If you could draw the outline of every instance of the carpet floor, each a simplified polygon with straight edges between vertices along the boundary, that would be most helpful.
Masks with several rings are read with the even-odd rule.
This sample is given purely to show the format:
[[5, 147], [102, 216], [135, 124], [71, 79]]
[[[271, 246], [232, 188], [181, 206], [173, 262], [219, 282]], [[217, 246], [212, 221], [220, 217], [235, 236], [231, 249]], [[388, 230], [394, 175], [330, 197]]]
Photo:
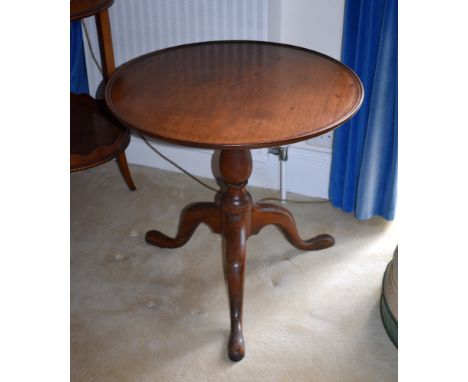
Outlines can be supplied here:
[[[157, 229], [171, 235], [175, 234], [181, 209], [190, 202], [213, 200], [213, 193], [182, 174], [130, 165], [137, 189], [134, 193], [128, 190], [114, 162], [71, 176], [71, 382], [238, 381], [345, 381], [397, 381], [397, 351], [387, 336], [380, 319], [379, 304], [383, 274], [397, 243], [396, 226], [379, 218], [361, 222], [327, 203], [289, 204], [303, 239], [322, 233], [332, 234], [337, 241], [333, 248], [315, 252], [303, 252], [292, 247], [274, 226], [269, 226], [248, 240], [244, 306], [244, 335], [246, 342], [246, 356], [240, 363], [233, 363], [228, 359], [226, 351], [229, 328], [228, 298], [224, 275], [220, 237], [201, 224], [188, 244], [178, 249], [161, 249], [145, 244], [144, 235], [148, 229]], [[250, 187], [254, 200], [275, 195], [274, 191]]]

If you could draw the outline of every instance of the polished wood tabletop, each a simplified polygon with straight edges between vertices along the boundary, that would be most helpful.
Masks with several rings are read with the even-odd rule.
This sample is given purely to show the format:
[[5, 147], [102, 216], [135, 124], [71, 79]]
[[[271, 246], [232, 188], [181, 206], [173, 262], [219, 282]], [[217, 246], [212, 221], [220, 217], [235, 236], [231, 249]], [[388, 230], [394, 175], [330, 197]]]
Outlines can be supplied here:
[[273, 147], [316, 137], [341, 125], [353, 116], [360, 107], [363, 97], [363, 88], [359, 79], [349, 68], [332, 58], [307, 49], [277, 43], [249, 41], [216, 41], [179, 46], [157, 51], [137, 58], [119, 67], [108, 83], [106, 89], [106, 103], [114, 115], [127, 126], [153, 137], [178, 144], [216, 149]]
[[251, 149], [286, 144], [318, 136], [344, 123], [356, 113], [363, 101], [363, 89], [359, 78], [348, 68], [334, 59], [306, 49], [273, 43], [248, 41], [226, 41], [201, 43], [170, 48], [137, 58], [120, 67], [110, 78], [105, 91], [106, 102], [112, 114], [128, 127], [159, 139], [180, 144], [221, 150], [219, 157], [219, 171], [223, 185], [214, 202], [191, 203], [182, 211], [177, 235], [172, 238], [157, 230], [147, 231], [145, 238], [149, 244], [164, 248], [177, 248], [186, 244], [198, 226], [203, 223], [223, 237], [231, 326], [227, 349], [229, 358], [239, 362], [245, 355], [245, 343], [243, 333], [243, 301], [247, 240], [250, 236], [258, 234], [265, 226], [272, 224], [277, 226], [294, 247], [310, 251], [326, 249], [334, 245], [334, 238], [327, 234], [320, 234], [305, 241], [300, 237], [292, 214], [284, 207], [266, 203], [255, 203], [246, 188], [252, 169]]
[[76, 20], [91, 16], [100, 12], [108, 8], [113, 4], [114, 0], [70, 0], [70, 20]]

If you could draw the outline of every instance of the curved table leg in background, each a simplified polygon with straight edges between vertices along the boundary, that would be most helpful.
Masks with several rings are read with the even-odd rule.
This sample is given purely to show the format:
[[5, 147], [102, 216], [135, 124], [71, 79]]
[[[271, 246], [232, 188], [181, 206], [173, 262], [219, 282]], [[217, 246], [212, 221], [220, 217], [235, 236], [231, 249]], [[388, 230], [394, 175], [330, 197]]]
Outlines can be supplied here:
[[155, 230], [148, 231], [146, 234], [145, 239], [148, 243], [163, 248], [177, 248], [183, 246], [190, 238], [199, 224], [204, 223], [210, 227], [213, 232], [217, 233], [221, 233], [220, 225], [221, 221], [219, 208], [217, 204], [212, 202], [202, 202], [200, 203], [193, 203], [184, 208], [181, 214], [179, 226], [177, 234], [175, 238], [171, 238], [160, 232]]
[[261, 229], [267, 225], [274, 224], [282, 231], [290, 243], [295, 247], [302, 250], [319, 250], [328, 248], [334, 245], [335, 241], [331, 235], [325, 234], [319, 235], [307, 240], [302, 240], [298, 233], [295, 221], [291, 213], [286, 208], [269, 203], [255, 204], [252, 210], [252, 233], [254, 234], [258, 233]]
[[117, 162], [120, 170], [125, 181], [129, 189], [132, 191], [136, 190], [134, 183], [129, 170], [128, 165], [126, 158], [125, 152], [123, 151], [122, 151], [117, 158]]

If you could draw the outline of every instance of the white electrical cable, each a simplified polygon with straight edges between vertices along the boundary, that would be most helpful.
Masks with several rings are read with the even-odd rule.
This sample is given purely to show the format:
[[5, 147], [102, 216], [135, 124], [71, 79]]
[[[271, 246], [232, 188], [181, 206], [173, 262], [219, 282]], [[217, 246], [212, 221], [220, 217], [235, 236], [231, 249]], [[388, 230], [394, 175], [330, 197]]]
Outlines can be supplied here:
[[286, 200], [287, 193], [286, 186], [286, 161], [284, 160], [280, 160], [280, 198], [284, 200]]
[[103, 75], [103, 73], [102, 69], [95, 56], [94, 53], [91, 43], [86, 25], [84, 22], [84, 20], [81, 20], [81, 24], [85, 33], [85, 37], [86, 37], [88, 47], [92, 58], [101, 75]]
[[[174, 166], [194, 180], [203, 186], [217, 193], [221, 191], [210, 186], [188, 171], [163, 154], [150, 143], [146, 138], [146, 137], [141, 134], [139, 134], [143, 140], [150, 148], [152, 150], [162, 158]], [[283, 197], [279, 198], [273, 197], [267, 197], [259, 200], [256, 202], [270, 201], [274, 201], [296, 203], [317, 203], [328, 202], [328, 199], [318, 198], [314, 200], [302, 200], [304, 201], [297, 200], [293, 200], [287, 199]]]
[[146, 138], [146, 137], [141, 134], [139, 134], [140, 136], [143, 140], [150, 148], [152, 150], [162, 158], [174, 166], [200, 184], [209, 189], [217, 193], [221, 191], [212, 187], [205, 183], [195, 176], [173, 161], [163, 154], [157, 149], [152, 145], [149, 142]]

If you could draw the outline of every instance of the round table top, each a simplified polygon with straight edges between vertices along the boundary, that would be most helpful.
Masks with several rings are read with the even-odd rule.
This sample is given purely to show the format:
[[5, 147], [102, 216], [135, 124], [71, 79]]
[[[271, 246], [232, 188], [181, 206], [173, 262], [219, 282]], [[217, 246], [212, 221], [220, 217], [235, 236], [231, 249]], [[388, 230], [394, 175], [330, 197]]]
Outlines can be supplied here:
[[91, 16], [108, 8], [113, 4], [114, 0], [70, 0], [70, 20], [76, 20]]
[[277, 43], [250, 41], [216, 41], [178, 46], [153, 52], [130, 61], [120, 67], [111, 77], [106, 87], [105, 96], [107, 105], [116, 118], [129, 127], [150, 136], [166, 141], [183, 145], [215, 149], [253, 148], [270, 147], [292, 143], [318, 136], [339, 126], [351, 118], [358, 111], [363, 99], [363, 87], [357, 75], [349, 68], [328, 56], [306, 49]]

